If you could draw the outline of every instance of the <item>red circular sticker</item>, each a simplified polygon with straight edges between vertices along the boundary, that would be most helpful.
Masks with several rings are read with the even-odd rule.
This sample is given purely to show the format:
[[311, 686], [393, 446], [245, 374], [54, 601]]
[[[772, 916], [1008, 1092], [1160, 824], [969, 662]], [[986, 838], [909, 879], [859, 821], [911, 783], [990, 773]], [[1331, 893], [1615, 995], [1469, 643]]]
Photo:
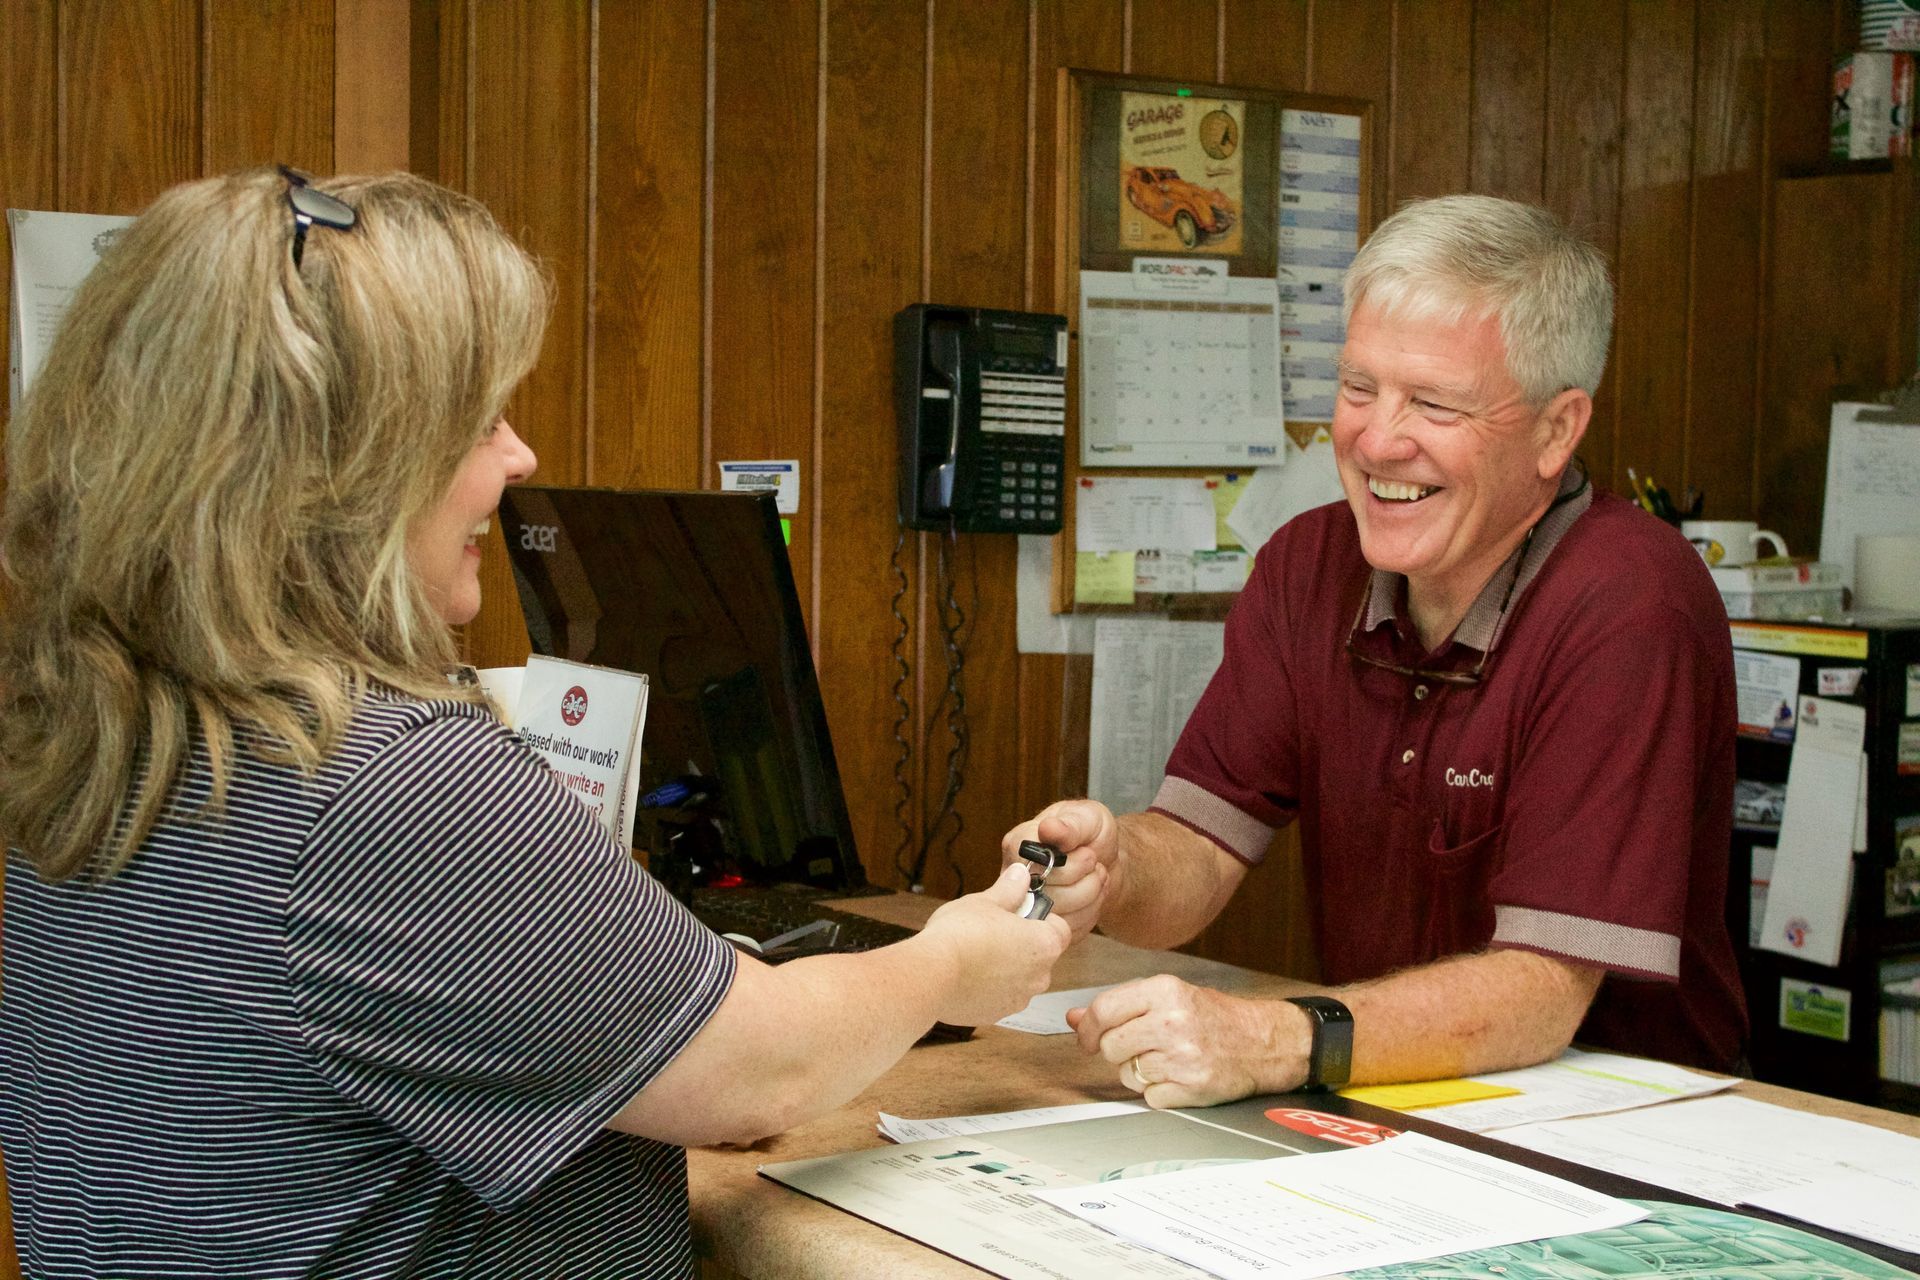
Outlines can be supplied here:
[[1353, 1146], [1371, 1145], [1399, 1135], [1399, 1131], [1365, 1121], [1302, 1108], [1273, 1108], [1265, 1112], [1266, 1118], [1282, 1126], [1304, 1135]]
[[560, 706], [560, 713], [563, 720], [568, 726], [576, 726], [585, 718], [589, 699], [584, 689], [577, 685], [572, 687], [563, 695]]

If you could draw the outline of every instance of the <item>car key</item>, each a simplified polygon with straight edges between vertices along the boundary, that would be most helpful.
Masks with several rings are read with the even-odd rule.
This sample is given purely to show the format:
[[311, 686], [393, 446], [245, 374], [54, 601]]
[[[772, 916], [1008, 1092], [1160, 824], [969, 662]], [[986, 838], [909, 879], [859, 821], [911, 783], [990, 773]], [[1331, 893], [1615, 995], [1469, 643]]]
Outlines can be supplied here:
[[1044, 891], [1044, 886], [1051, 872], [1065, 861], [1064, 857], [1052, 846], [1041, 841], [1021, 841], [1018, 852], [1021, 857], [1034, 866], [1030, 874], [1030, 888], [1019, 914], [1024, 918], [1040, 920], [1047, 918], [1052, 908], [1052, 900]]

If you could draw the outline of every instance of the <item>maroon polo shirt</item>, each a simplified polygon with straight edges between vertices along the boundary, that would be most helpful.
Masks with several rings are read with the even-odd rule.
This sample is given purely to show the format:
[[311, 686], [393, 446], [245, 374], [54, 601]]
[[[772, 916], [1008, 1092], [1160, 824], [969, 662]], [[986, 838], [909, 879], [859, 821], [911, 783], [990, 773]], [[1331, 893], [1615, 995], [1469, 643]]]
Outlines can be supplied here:
[[[1367, 567], [1346, 505], [1323, 506], [1292, 521], [1271, 538], [1227, 623], [1224, 659], [1174, 749], [1153, 808], [1200, 832], [1249, 865], [1261, 860], [1277, 828], [1298, 817], [1324, 980], [1338, 985], [1490, 946], [1520, 948], [1603, 968], [1608, 974], [1577, 1037], [1584, 1043], [1720, 1069], [1738, 1061], [1747, 1028], [1738, 970], [1725, 919], [1736, 722], [1730, 638], [1724, 610], [1699, 556], [1675, 531], [1617, 497], [1579, 488], [1571, 471], [1561, 500], [1489, 583], [1452, 638], [1426, 653], [1405, 617], [1405, 578]], [[1483, 682], [1466, 687], [1399, 674], [1359, 662], [1346, 649], [1349, 633], [1363, 652], [1409, 668], [1470, 670], [1486, 656]]]

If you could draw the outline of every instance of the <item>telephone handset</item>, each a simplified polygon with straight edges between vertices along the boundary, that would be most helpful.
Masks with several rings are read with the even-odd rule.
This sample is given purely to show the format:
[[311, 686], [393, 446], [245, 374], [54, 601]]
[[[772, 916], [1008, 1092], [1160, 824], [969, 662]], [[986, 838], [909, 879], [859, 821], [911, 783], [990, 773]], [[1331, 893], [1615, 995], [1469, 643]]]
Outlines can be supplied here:
[[1062, 316], [914, 303], [897, 314], [895, 322], [895, 380], [900, 439], [899, 517], [910, 528], [1048, 534], [1059, 532], [1064, 504], [1066, 321]]

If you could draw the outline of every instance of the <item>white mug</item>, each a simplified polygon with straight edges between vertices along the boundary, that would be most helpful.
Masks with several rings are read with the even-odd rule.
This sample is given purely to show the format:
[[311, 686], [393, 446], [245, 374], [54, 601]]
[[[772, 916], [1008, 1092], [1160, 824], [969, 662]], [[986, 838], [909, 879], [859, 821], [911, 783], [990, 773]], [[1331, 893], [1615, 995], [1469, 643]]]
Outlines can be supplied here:
[[1758, 557], [1759, 545], [1763, 542], [1771, 542], [1773, 556], [1784, 558], [1789, 554], [1784, 540], [1777, 533], [1759, 528], [1756, 522], [1732, 520], [1698, 520], [1682, 522], [1681, 533], [1693, 544], [1710, 567], [1737, 567], [1747, 565]]

